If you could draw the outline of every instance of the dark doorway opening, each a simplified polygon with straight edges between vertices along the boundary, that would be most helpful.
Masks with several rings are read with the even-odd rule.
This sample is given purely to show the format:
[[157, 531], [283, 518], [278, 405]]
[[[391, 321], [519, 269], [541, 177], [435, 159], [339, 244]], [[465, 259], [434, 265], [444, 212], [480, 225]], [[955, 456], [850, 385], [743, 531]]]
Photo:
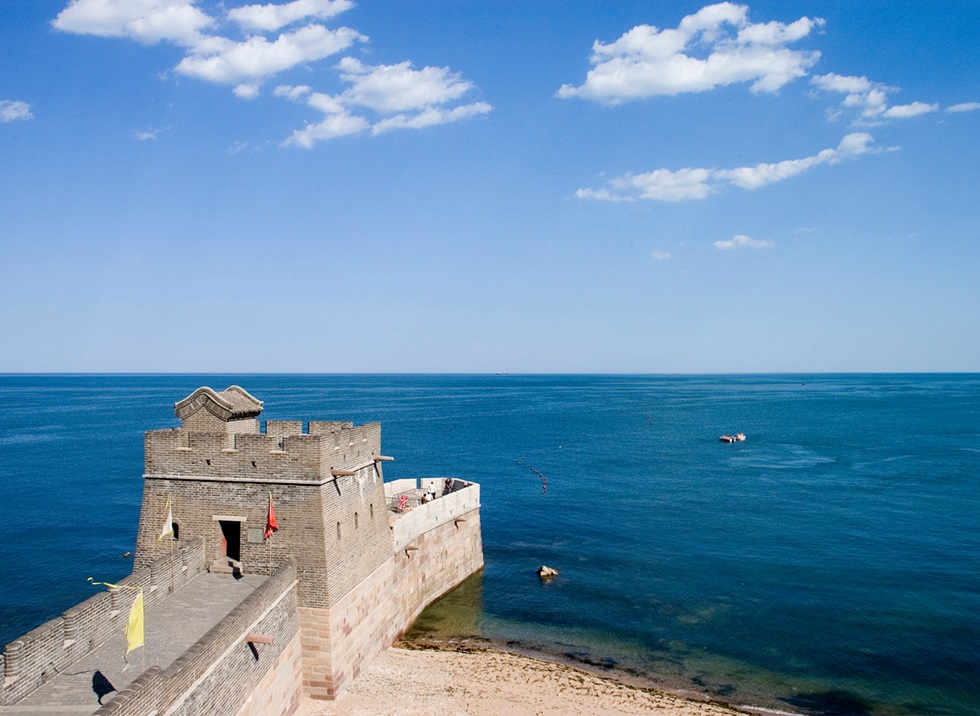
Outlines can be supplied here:
[[241, 522], [220, 520], [219, 524], [221, 531], [221, 545], [222, 555], [232, 560], [240, 561], [241, 557], [240, 544], [241, 546]]

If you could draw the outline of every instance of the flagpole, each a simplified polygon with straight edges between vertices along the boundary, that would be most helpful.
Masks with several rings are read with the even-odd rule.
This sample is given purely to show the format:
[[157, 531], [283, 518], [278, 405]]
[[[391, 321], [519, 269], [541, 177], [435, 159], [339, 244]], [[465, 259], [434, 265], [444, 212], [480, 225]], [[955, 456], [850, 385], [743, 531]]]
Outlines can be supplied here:
[[173, 530], [172, 499], [170, 495], [168, 495], [168, 514], [167, 518], [171, 522], [167, 526], [170, 531], [171, 557], [171, 594], [175, 593], [175, 576], [174, 553], [174, 546], [175, 538]]

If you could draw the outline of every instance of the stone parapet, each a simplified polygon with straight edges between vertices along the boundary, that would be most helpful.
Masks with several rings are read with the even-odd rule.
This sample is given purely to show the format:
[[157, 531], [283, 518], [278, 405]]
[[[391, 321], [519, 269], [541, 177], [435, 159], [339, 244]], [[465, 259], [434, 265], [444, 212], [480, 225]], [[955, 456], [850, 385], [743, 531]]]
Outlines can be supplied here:
[[[262, 692], [263, 685], [274, 684], [277, 692], [289, 696], [274, 709], [263, 712], [271, 716], [288, 716], [299, 706], [300, 678], [297, 640], [296, 563], [290, 560], [172, 664], [163, 670], [155, 667], [148, 670], [95, 713], [99, 716], [144, 716], [149, 713], [164, 716], [195, 716], [202, 713], [217, 716], [233, 716], [239, 713], [249, 697]], [[272, 643], [249, 643], [245, 637], [255, 633]]]
[[419, 536], [444, 524], [465, 518], [466, 514], [480, 508], [480, 490], [478, 484], [456, 479], [451, 479], [453, 486], [448, 493], [439, 494], [445, 484], [445, 478], [419, 479], [419, 489], [427, 490], [430, 482], [438, 497], [434, 500], [420, 505], [399, 516], [392, 526], [392, 534], [395, 553], [400, 552]]
[[204, 554], [202, 540], [194, 540], [172, 555], [164, 556], [146, 568], [137, 570], [117, 583], [119, 587], [100, 592], [6, 646], [3, 659], [4, 675], [0, 704], [11, 704], [17, 702], [56, 674], [66, 669], [120, 631], [128, 619], [130, 609], [139, 592], [143, 591], [145, 607], [150, 607], [170, 595], [172, 583], [176, 592], [204, 570]]
[[324, 482], [333, 479], [338, 471], [353, 471], [371, 465], [380, 453], [381, 430], [379, 422], [356, 426], [338, 422], [311, 422], [311, 433], [302, 433], [302, 421], [268, 421], [265, 433], [198, 432], [177, 428], [147, 432], [145, 438], [145, 475], [181, 479], [275, 482]]

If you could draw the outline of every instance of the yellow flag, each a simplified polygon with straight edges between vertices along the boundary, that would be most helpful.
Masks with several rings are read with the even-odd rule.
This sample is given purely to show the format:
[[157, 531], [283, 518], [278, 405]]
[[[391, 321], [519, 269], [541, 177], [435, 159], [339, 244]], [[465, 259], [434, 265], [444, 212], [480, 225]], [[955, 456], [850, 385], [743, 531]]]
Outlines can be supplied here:
[[128, 644], [127, 654], [133, 650], [144, 645], [144, 600], [143, 593], [141, 590], [135, 600], [131, 608], [125, 632]]
[[160, 541], [168, 535], [173, 535], [173, 518], [171, 502], [168, 495], [167, 506], [167, 513], [163, 527], [157, 539]]

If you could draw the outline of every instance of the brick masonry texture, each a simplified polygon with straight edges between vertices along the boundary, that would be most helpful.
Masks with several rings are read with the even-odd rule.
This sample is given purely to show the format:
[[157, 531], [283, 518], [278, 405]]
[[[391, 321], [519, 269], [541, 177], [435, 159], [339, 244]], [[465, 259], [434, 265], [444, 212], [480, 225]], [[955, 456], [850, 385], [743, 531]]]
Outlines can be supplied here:
[[[138, 589], [111, 589], [99, 593], [6, 646], [4, 662], [5, 672], [0, 704], [12, 704], [43, 684], [58, 671], [64, 671], [115, 633], [123, 630]], [[143, 589], [145, 607], [150, 608], [171, 593], [171, 580], [178, 591], [205, 569], [202, 540], [192, 540], [171, 557], [169, 553], [144, 569], [137, 570], [117, 584], [123, 587], [138, 587]]]
[[[295, 666], [295, 659], [280, 659], [288, 650], [298, 633], [295, 562], [289, 561], [171, 665], [163, 670], [149, 670], [95, 713], [101, 716], [141, 716], [152, 713], [168, 716], [192, 716], [200, 714], [237, 714], [247, 700], [272, 680], [281, 690], [290, 680], [290, 665]], [[252, 649], [244, 639], [249, 632], [272, 636], [273, 644], [256, 644]], [[294, 669], [292, 692], [299, 692], [299, 671]], [[293, 713], [279, 708], [267, 713]], [[294, 696], [285, 703], [299, 702]]]
[[[380, 423], [356, 426], [349, 422], [284, 420], [260, 422], [261, 403], [234, 386], [220, 393], [201, 388], [177, 406], [182, 427], [146, 432], [143, 498], [133, 573], [121, 583], [143, 587], [148, 608], [207, 569], [234, 567], [244, 573], [270, 577], [168, 668], [151, 667], [96, 713], [123, 716], [139, 714], [293, 714], [302, 694], [330, 700], [409, 627], [427, 605], [483, 566], [479, 486], [462, 480], [441, 478], [383, 482]], [[4, 678], [0, 704], [12, 704], [39, 687], [54, 670], [63, 670], [123, 628], [136, 592], [114, 590], [100, 593], [8, 645], [0, 661]], [[438, 498], [399, 515], [390, 513], [387, 501], [402, 491], [433, 491]], [[271, 496], [280, 529], [262, 540]], [[177, 536], [160, 540], [169, 503]], [[247, 631], [273, 636], [273, 645], [245, 643]]]

